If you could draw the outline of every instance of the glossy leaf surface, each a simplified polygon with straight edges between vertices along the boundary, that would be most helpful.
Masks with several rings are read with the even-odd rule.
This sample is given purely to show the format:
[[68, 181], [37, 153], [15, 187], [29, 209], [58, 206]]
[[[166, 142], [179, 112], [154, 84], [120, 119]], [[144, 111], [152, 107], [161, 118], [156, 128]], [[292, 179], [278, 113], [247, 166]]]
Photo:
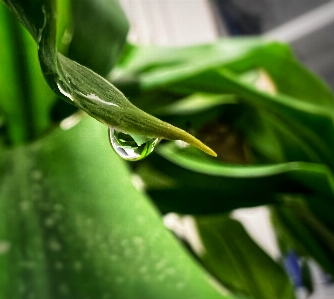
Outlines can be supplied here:
[[0, 262], [2, 271], [0, 276], [1, 298], [26, 298], [29, 294], [41, 298], [139, 298], [235, 298], [223, 291], [225, 295], [211, 285], [209, 278], [163, 226], [162, 221], [145, 196], [134, 188], [129, 180], [130, 175], [124, 163], [114, 154], [107, 141], [105, 127], [93, 120], [86, 117], [78, 126], [66, 131], [56, 130], [52, 135], [28, 146], [23, 146], [6, 153], [1, 160], [1, 228], [0, 232], [1, 248]]

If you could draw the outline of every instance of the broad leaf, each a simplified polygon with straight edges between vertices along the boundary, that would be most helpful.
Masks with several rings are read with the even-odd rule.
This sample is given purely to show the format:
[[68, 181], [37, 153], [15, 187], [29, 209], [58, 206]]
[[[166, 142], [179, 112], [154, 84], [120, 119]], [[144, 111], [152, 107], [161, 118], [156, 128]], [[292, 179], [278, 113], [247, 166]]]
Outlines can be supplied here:
[[235, 298], [222, 289], [216, 289], [209, 277], [194, 261], [164, 227], [161, 219], [144, 195], [133, 187], [130, 181], [130, 175], [124, 163], [114, 154], [105, 137], [105, 128], [95, 121], [86, 117], [78, 126], [66, 131], [56, 130], [53, 134], [28, 146], [22, 146], [6, 153], [1, 159], [0, 212], [0, 262], [1, 266], [0, 283], [0, 297], [13, 299], [34, 296], [38, 298], [184, 298]]
[[[156, 203], [164, 213], [173, 211], [185, 214], [197, 214], [220, 213], [241, 207], [276, 203], [280, 202], [277, 195], [291, 193], [304, 194], [310, 206], [315, 209], [318, 204], [318, 213], [327, 221], [333, 223], [329, 215], [325, 211], [334, 207], [334, 179], [332, 174], [326, 166], [302, 162], [295, 162], [261, 166], [239, 166], [217, 163], [215, 159], [209, 159], [190, 148], [180, 148], [174, 142], [158, 147], [158, 152], [164, 159], [155, 156], [152, 162], [162, 175], [169, 179], [172, 183], [161, 187], [157, 185], [150, 187], [151, 176], [150, 171], [142, 171], [140, 166], [138, 170], [148, 184], [148, 190]], [[152, 176], [157, 177], [153, 167]]]
[[[53, 91], [70, 103], [80, 108], [98, 120], [127, 134], [140, 134], [150, 138], [169, 139], [173, 140], [180, 139], [193, 145], [203, 150], [207, 153], [214, 156], [217, 154], [193, 136], [182, 130], [160, 120], [142, 111], [130, 103], [122, 93], [110, 83], [89, 69], [69, 59], [56, 51], [57, 4], [55, 0], [45, 0], [31, 6], [24, 1], [18, 0], [7, 0], [6, 3], [13, 10], [35, 39], [38, 44], [38, 52], [40, 63], [45, 79]], [[120, 38], [117, 42], [114, 51], [118, 53], [124, 39]], [[40, 19], [43, 15], [43, 22], [41, 25], [40, 20], [35, 21], [37, 14]], [[117, 5], [114, 0], [111, 7]], [[122, 31], [121, 36], [127, 33]], [[36, 37], [36, 29], [39, 35]]]

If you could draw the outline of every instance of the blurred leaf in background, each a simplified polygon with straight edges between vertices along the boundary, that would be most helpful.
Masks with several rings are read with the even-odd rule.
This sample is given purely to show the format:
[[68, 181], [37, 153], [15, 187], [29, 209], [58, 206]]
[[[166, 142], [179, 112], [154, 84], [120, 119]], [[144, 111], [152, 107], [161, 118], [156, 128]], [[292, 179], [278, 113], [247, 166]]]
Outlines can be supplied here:
[[[177, 49], [168, 56], [164, 48], [151, 47], [155, 53], [154, 60], [149, 55], [146, 68], [143, 63], [145, 55], [137, 48], [114, 72], [115, 82], [137, 101], [164, 119], [192, 131], [195, 136], [199, 136], [218, 153], [218, 160], [208, 158], [181, 143], [161, 145], [157, 152], [161, 155], [142, 162], [134, 167], [147, 184], [147, 191], [163, 213], [173, 212], [201, 215], [225, 213], [237, 208], [270, 204], [274, 216], [274, 222], [283, 255], [288, 254], [292, 249], [302, 256], [314, 258], [327, 272], [333, 274], [332, 259], [334, 251], [332, 247], [333, 229], [332, 211], [334, 207], [333, 196], [333, 95], [328, 87], [296, 61], [287, 45], [277, 43], [248, 39], [224, 39], [213, 45], [188, 47], [189, 56], [182, 60], [182, 51]], [[160, 92], [161, 98], [152, 105], [154, 98]], [[132, 91], [137, 89], [141, 91], [136, 97]], [[220, 54], [212, 55], [219, 48]], [[246, 51], [238, 51], [239, 47]]]

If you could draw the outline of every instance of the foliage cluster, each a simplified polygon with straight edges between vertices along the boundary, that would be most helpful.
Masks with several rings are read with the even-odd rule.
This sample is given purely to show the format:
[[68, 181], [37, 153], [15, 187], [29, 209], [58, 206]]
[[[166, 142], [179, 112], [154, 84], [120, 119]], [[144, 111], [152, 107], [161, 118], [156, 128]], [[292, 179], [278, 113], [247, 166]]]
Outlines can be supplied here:
[[[222, 39], [213, 44], [180, 48], [146, 47], [126, 43], [127, 21], [116, 0], [34, 0], [4, 0], [5, 5], [0, 4], [0, 117], [1, 121], [0, 194], [0, 299], [43, 298], [123, 298], [244, 298], [265, 299], [294, 298], [293, 287], [279, 260], [275, 261], [250, 238], [240, 223], [231, 217], [230, 212], [241, 207], [269, 206], [283, 258], [294, 251], [303, 259], [303, 282], [312, 290], [307, 274], [307, 260], [312, 257], [327, 272], [334, 275], [334, 225], [332, 213], [334, 209], [334, 133], [334, 96], [325, 85], [298, 62], [287, 45], [254, 38]], [[132, 133], [168, 139], [181, 139], [206, 149], [184, 131], [189, 131], [218, 153], [218, 158], [211, 157], [193, 147], [174, 141], [162, 142], [150, 157], [129, 165], [113, 152], [108, 142], [106, 126], [79, 112], [78, 107], [104, 124]], [[193, 231], [192, 237], [184, 239], [183, 245], [164, 227], [161, 216], [169, 213], [178, 213], [178, 224]], [[146, 189], [133, 187], [132, 181], [140, 177]], [[121, 107], [116, 112], [109, 107]]]

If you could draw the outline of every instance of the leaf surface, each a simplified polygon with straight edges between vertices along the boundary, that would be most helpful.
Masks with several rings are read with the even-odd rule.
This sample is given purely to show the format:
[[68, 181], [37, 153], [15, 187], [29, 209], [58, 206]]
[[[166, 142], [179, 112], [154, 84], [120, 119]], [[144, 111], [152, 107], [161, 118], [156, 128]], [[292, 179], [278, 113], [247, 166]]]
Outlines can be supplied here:
[[28, 146], [21, 146], [3, 156], [1, 163], [0, 209], [1, 213], [0, 227], [1, 253], [0, 298], [26, 298], [29, 294], [41, 298], [172, 298], [235, 298], [224, 290], [213, 286], [208, 275], [194, 261], [164, 227], [161, 219], [144, 195], [133, 187], [130, 181], [130, 175], [124, 163], [114, 154], [107, 141], [105, 127], [90, 118], [86, 118], [74, 128], [65, 131], [57, 130], [51, 135]]

